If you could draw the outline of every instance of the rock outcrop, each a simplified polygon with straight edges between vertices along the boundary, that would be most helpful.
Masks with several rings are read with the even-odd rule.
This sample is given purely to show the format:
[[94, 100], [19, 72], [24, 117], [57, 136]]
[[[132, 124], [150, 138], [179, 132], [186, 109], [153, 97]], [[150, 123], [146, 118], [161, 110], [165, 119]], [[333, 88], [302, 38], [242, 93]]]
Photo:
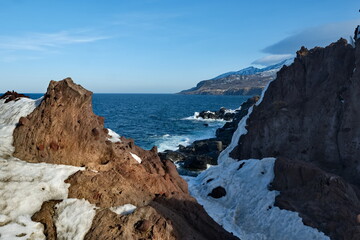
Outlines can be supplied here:
[[299, 50], [293, 64], [280, 70], [276, 79], [269, 86], [260, 105], [255, 107], [247, 122], [247, 133], [241, 136], [237, 146], [230, 154], [231, 158], [242, 159], [272, 157], [276, 157], [273, 189], [280, 191], [280, 195], [276, 198], [276, 205], [282, 208], [299, 212], [305, 224], [317, 228], [333, 239], [360, 239], [359, 221], [360, 207], [359, 197], [360, 175], [360, 165], [359, 161], [360, 149], [360, 114], [358, 100], [360, 93], [360, 44], [358, 40], [355, 48], [348, 44], [345, 39], [340, 40], [324, 48], [319, 47], [309, 50], [303, 47]]
[[235, 115], [235, 111], [230, 111], [227, 109], [222, 107], [220, 110], [216, 111], [202, 111], [195, 117], [199, 118], [206, 119], [222, 120], [229, 121], [233, 119]]
[[[74, 84], [72, 79], [68, 78], [58, 82], [52, 80], [40, 105], [30, 115], [21, 118], [13, 134], [15, 150], [14, 156], [32, 163], [44, 163], [61, 164], [86, 167], [84, 171], [79, 171], [66, 180], [70, 185], [68, 198], [85, 199], [98, 208], [90, 229], [86, 235], [85, 239], [121, 239], [237, 239], [224, 230], [208, 216], [204, 210], [188, 193], [186, 182], [179, 176], [173, 162], [159, 159], [156, 148], [146, 151], [135, 145], [133, 141], [122, 137], [114, 141], [109, 135], [109, 131], [103, 127], [104, 119], [93, 114], [91, 101], [92, 93], [79, 85]], [[48, 239], [56, 239], [56, 228], [53, 220], [56, 201], [46, 201], [40, 211], [34, 215], [32, 219], [43, 223], [45, 227], [45, 233]], [[119, 215], [113, 212], [110, 208], [121, 206], [127, 204], [136, 205], [136, 209], [133, 213], [126, 215]]]

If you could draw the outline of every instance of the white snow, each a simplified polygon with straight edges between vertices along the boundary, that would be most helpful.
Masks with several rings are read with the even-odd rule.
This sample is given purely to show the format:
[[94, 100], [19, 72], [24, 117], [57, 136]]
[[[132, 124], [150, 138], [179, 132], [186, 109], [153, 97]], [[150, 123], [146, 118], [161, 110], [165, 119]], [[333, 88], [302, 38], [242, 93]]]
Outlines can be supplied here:
[[16, 222], [12, 222], [2, 226], [2, 224], [0, 221], [0, 239], [9, 240], [13, 239], [26, 240], [30, 239], [33, 240], [45, 240], [46, 238], [44, 234], [43, 233], [44, 228], [42, 224], [41, 223], [33, 222], [29, 216], [22, 216], [18, 218]]
[[[227, 230], [243, 240], [270, 240], [275, 239], [279, 240], [326, 239], [330, 239], [316, 229], [304, 225], [298, 213], [280, 209], [274, 206], [275, 198], [278, 193], [277, 191], [269, 191], [268, 186], [273, 181], [274, 175], [273, 166], [274, 168], [275, 158], [265, 158], [261, 160], [253, 159], [238, 161], [231, 158], [229, 154], [238, 143], [240, 136], [247, 133], [246, 126], [246, 121], [252, 112], [252, 106], [247, 115], [240, 121], [237, 129], [233, 135], [231, 143], [220, 155], [218, 161], [219, 165], [211, 167], [204, 171], [195, 178], [189, 177], [184, 177], [188, 182], [190, 192], [205, 209], [212, 218]], [[226, 195], [218, 199], [213, 198], [207, 195], [218, 186], [225, 188]], [[263, 91], [262, 95], [256, 105], [260, 104], [263, 98], [266, 87]]]
[[115, 207], [111, 207], [110, 210], [117, 214], [122, 215], [127, 215], [133, 213], [136, 209], [137, 207], [131, 204], [126, 204], [121, 206]]
[[5, 104], [5, 99], [0, 99], [0, 157], [10, 156], [14, 150], [14, 147], [12, 146], [13, 138], [12, 134], [20, 118], [21, 117], [26, 116], [32, 112], [41, 101], [43, 99], [34, 100], [26, 98], [21, 98], [16, 101], [11, 101]]
[[108, 129], [108, 136], [109, 134], [110, 138], [108, 138], [108, 140], [115, 143], [116, 142], [121, 142], [120, 135], [113, 131], [114, 130]]
[[44, 201], [67, 198], [69, 184], [63, 182], [72, 174], [84, 168], [61, 165], [57, 165], [42, 163], [27, 163], [11, 156], [15, 148], [12, 146], [13, 138], [12, 133], [21, 116], [29, 115], [42, 100], [35, 100], [23, 98], [17, 101], [11, 101], [5, 104], [5, 100], [0, 100], [0, 194], [1, 198], [0, 205], [0, 239], [45, 239], [43, 232], [43, 225], [32, 221], [30, 216], [39, 211]]
[[61, 202], [55, 205], [55, 214], [54, 218], [57, 231], [57, 238], [60, 240], [78, 240], [83, 239], [90, 228], [92, 224], [93, 219], [96, 213], [96, 209], [95, 205], [91, 204], [86, 200], [82, 199], [66, 199]]
[[138, 156], [135, 154], [130, 152], [131, 156], [140, 164], [142, 161], [142, 159]]

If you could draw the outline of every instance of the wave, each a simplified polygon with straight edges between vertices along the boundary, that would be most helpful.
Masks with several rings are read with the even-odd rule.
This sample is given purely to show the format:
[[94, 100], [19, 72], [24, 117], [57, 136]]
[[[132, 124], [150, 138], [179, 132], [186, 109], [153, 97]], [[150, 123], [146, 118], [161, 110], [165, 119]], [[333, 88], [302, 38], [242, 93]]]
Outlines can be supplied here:
[[155, 144], [158, 148], [158, 152], [162, 152], [166, 150], [170, 150], [174, 151], [178, 149], [179, 145], [186, 146], [188, 146], [194, 142], [194, 141], [202, 139], [206, 139], [215, 137], [216, 128], [221, 127], [217, 124], [209, 126], [206, 131], [196, 131], [190, 134], [176, 135], [165, 134], [161, 136], [155, 137], [158, 140], [155, 140]]

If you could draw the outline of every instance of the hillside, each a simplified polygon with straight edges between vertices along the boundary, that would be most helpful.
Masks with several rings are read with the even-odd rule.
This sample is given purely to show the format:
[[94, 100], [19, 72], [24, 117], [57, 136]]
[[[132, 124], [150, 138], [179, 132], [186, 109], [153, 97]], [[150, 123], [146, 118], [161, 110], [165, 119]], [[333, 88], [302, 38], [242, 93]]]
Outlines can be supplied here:
[[187, 94], [210, 95], [260, 95], [262, 90], [268, 83], [276, 78], [276, 74], [284, 65], [288, 65], [294, 60], [289, 59], [281, 62], [264, 68], [260, 68], [250, 67], [242, 69], [238, 71], [230, 72], [225, 73], [218, 76], [209, 80], [205, 80], [198, 83], [196, 87], [186, 90], [181, 91], [179, 94]]

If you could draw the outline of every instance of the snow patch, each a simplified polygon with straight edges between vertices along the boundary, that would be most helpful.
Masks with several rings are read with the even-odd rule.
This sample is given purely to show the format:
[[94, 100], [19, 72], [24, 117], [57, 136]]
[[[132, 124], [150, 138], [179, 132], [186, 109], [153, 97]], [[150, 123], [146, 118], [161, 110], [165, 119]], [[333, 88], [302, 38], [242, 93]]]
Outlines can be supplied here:
[[137, 207], [131, 204], [126, 204], [121, 206], [108, 208], [112, 211], [117, 214], [122, 215], [127, 215], [133, 213], [136, 209]]
[[64, 182], [68, 177], [78, 171], [84, 169], [78, 167], [40, 163], [28, 163], [12, 157], [8, 159], [0, 158], [0, 194], [1, 198], [0, 205], [0, 218], [3, 226], [0, 226], [0, 232], [1, 236], [14, 233], [16, 235], [26, 233], [27, 238], [32, 235], [37, 236], [40, 228], [39, 223], [31, 222], [31, 216], [41, 209], [43, 202], [50, 200], [67, 198], [69, 184]]
[[[22, 216], [18, 218], [16, 222], [12, 222], [2, 226], [2, 222], [0, 222], [0, 239], [4, 239], [5, 240], [9, 239], [26, 240], [30, 239], [33, 240], [45, 240], [46, 238], [44, 234], [43, 233], [44, 228], [42, 224], [41, 223], [33, 222], [30, 217], [31, 216]], [[4, 215], [0, 215], [0, 217], [2, 216]]]
[[108, 136], [109, 134], [110, 138], [108, 138], [108, 140], [114, 143], [117, 142], [121, 142], [120, 135], [113, 131], [114, 130], [108, 129]]
[[142, 161], [142, 159], [138, 156], [137, 155], [130, 152], [131, 156], [139, 163], [143, 162]]
[[54, 218], [57, 231], [57, 237], [59, 240], [63, 240], [84, 239], [85, 235], [89, 230], [92, 224], [93, 219], [96, 213], [96, 209], [95, 205], [91, 204], [85, 199], [66, 199], [61, 202], [55, 205], [55, 214]]
[[[261, 160], [253, 159], [237, 161], [212, 167], [203, 172], [196, 178], [187, 177], [190, 192], [206, 210], [211, 217], [228, 231], [233, 233], [241, 239], [253, 240], [264, 239], [291, 239], [295, 240], [310, 239], [329, 239], [324, 234], [313, 228], [304, 225], [298, 213], [279, 209], [280, 208], [274, 206], [275, 198], [279, 193], [276, 191], [269, 191], [268, 188], [274, 177], [274, 169], [275, 158], [266, 158]], [[218, 186], [225, 188], [226, 192], [225, 196], [218, 199], [213, 198], [207, 195]]]

